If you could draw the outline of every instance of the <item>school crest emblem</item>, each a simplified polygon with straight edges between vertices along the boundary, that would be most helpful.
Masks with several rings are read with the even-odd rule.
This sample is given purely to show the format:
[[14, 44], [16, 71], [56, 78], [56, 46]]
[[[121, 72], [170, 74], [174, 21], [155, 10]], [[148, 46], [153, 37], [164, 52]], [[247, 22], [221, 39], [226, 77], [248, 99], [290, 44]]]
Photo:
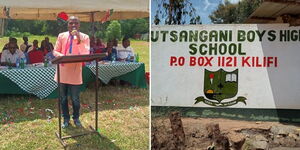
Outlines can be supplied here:
[[209, 70], [205, 69], [204, 76], [204, 92], [203, 90], [204, 96], [197, 97], [195, 100], [195, 104], [202, 102], [208, 105], [215, 106], [219, 106], [223, 107], [230, 106], [237, 104], [239, 102], [243, 102], [246, 106], [246, 98], [241, 96], [238, 97], [234, 100], [227, 100], [235, 97], [237, 97], [236, 96], [238, 92], [238, 69], [235, 70], [231, 72], [228, 72], [222, 69], [218, 69], [220, 70], [214, 72]]

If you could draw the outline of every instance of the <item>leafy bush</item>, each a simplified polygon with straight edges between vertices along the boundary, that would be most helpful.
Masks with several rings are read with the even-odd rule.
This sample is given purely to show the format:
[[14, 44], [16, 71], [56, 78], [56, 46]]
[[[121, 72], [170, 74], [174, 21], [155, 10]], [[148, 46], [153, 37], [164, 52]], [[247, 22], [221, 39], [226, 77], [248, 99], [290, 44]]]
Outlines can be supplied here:
[[122, 36], [130, 37], [133, 38], [135, 34], [142, 34], [149, 33], [149, 18], [142, 18], [144, 19], [139, 19], [123, 20], [119, 22], [121, 22], [122, 32]]
[[117, 39], [121, 39], [121, 26], [119, 22], [117, 21], [111, 21], [111, 22], [107, 29], [106, 36], [107, 40], [111, 40], [116, 38]]
[[32, 35], [28, 32], [19, 32], [18, 30], [14, 30], [14, 28], [11, 30], [6, 31], [5, 36], [12, 37], [20, 37], [27, 36], [27, 37]]

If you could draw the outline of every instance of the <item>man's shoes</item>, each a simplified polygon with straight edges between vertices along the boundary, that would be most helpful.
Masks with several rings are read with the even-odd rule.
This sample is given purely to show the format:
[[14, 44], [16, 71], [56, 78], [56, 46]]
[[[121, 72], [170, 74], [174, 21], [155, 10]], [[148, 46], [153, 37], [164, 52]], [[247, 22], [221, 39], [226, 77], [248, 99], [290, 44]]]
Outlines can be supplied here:
[[74, 119], [74, 123], [76, 126], [77, 127], [82, 127], [82, 125], [79, 119]]
[[62, 128], [67, 128], [69, 125], [69, 121], [64, 121], [62, 125]]

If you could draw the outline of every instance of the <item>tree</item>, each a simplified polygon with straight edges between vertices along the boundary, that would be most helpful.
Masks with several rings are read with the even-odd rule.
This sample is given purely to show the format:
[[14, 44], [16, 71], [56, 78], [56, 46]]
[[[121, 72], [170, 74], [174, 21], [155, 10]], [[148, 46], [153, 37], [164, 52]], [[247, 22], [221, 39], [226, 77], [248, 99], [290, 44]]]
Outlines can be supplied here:
[[[6, 22], [8, 23], [6, 30], [6, 36], [17, 36], [21, 37], [24, 36], [23, 33], [28, 33], [28, 34], [37, 35], [49, 35], [56, 36], [61, 32], [67, 31], [67, 23], [60, 23], [57, 21], [28, 20], [16, 20], [10, 19]], [[92, 34], [91, 31], [91, 24], [93, 23], [87, 22], [81, 22], [80, 31], [84, 33], [87, 33]], [[26, 34], [26, 35], [27, 37], [28, 35]]]
[[120, 21], [121, 25], [122, 32], [122, 36], [131, 37], [132, 37], [136, 34], [141, 34], [150, 32], [149, 31], [149, 18], [145, 18], [141, 19], [137, 19], [125, 20]]
[[189, 1], [191, 0], [156, 0], [157, 5], [157, 9], [155, 12], [154, 20], [154, 24], [158, 25], [159, 24], [164, 20], [164, 24], [170, 25], [177, 24], [201, 24], [201, 20], [199, 15], [196, 15], [196, 10], [193, 6], [193, 4]]
[[[92, 22], [80, 22], [80, 31], [89, 35], [92, 36], [94, 31], [95, 36], [102, 39], [115, 38], [119, 38], [123, 36], [132, 37], [136, 34], [141, 34], [149, 32], [149, 18], [144, 18], [140, 19], [123, 20], [119, 22], [110, 21], [103, 23], [98, 22], [94, 22], [94, 26]], [[62, 32], [67, 31], [67, 23], [60, 22], [56, 21], [52, 21], [30, 20], [20, 20], [8, 19], [5, 31], [5, 36], [20, 37], [24, 36], [37, 35], [45, 35], [56, 36]], [[111, 32], [117, 31], [119, 32], [116, 34]], [[93, 26], [95, 30], [91, 30]], [[113, 29], [117, 26], [117, 30]], [[111, 37], [107, 37], [108, 34]], [[110, 26], [110, 29], [107, 27]]]
[[115, 39], [120, 39], [121, 37], [121, 26], [119, 22], [117, 21], [111, 21], [111, 22], [107, 28], [106, 36], [107, 40], [111, 40], [117, 38]]
[[[26, 32], [35, 35], [51, 35], [55, 36], [58, 35], [59, 32], [61, 27], [60, 27], [56, 21], [45, 21], [27, 20], [8, 20], [7, 30], [8, 32], [6, 33], [11, 33], [18, 32], [22, 33]], [[66, 29], [65, 27], [64, 30]], [[10, 36], [9, 34], [8, 36]], [[21, 34], [20, 36], [22, 36]]]
[[259, 5], [261, 2], [261, 0], [242, 0], [238, 3], [237, 4], [233, 4], [231, 3], [227, 0], [223, 3], [225, 4], [219, 4], [218, 8], [213, 12], [212, 13], [209, 17], [214, 24], [231, 23], [241, 23], [245, 22], [248, 17], [252, 14]]

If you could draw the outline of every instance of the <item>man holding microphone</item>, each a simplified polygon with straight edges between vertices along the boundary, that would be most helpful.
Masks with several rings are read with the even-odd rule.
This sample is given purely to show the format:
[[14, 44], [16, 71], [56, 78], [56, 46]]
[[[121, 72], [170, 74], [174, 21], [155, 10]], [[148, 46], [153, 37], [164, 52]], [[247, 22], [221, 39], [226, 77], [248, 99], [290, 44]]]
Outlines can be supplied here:
[[[61, 97], [60, 97], [63, 116], [64, 120], [61, 128], [65, 128], [69, 126], [70, 117], [69, 113], [68, 102], [68, 95], [70, 95], [72, 100], [73, 112], [73, 117], [74, 124], [78, 127], [82, 126], [79, 119], [80, 109], [80, 102], [79, 98], [80, 94], [80, 85], [83, 83], [82, 78], [82, 63], [81, 62], [77, 63], [72, 63], [60, 64], [60, 93]], [[68, 20], [68, 31], [59, 34], [53, 51], [53, 54], [55, 57], [73, 55], [84, 55], [89, 54], [90, 45], [89, 36], [81, 32], [79, 32], [80, 24], [78, 17], [72, 16]], [[57, 81], [57, 71], [55, 77], [55, 81]]]

